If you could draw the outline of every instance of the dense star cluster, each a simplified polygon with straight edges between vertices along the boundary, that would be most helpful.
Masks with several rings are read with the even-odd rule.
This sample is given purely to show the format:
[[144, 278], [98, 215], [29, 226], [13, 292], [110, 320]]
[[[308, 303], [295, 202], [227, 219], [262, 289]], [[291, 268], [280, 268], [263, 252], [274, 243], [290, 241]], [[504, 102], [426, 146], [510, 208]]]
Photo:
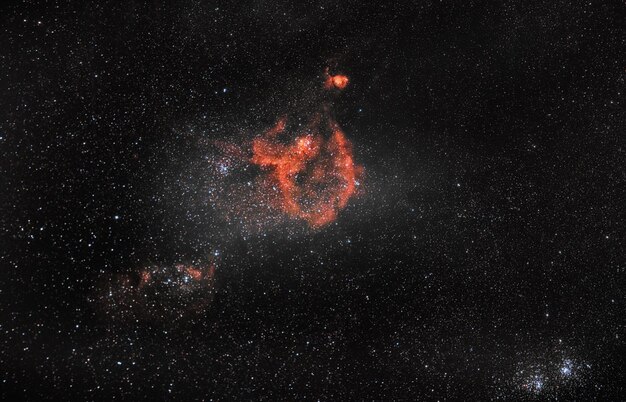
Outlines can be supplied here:
[[625, 400], [626, 338], [626, 250], [625, 233], [626, 141], [623, 2], [584, 2], [376, 1], [69, 1], [4, 2], [0, 7], [0, 398], [4, 400], [496, 400]]

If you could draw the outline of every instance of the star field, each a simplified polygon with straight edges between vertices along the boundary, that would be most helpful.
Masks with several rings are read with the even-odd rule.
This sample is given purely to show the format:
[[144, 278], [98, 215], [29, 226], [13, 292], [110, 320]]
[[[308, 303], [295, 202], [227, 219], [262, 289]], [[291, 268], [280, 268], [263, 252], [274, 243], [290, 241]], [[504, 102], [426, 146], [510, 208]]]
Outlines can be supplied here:
[[626, 326], [625, 192], [626, 186], [624, 31], [622, 2], [507, 2], [213, 1], [186, 0], [170, 2], [8, 2], [0, 7], [0, 395], [7, 400], [251, 400], [623, 400]]

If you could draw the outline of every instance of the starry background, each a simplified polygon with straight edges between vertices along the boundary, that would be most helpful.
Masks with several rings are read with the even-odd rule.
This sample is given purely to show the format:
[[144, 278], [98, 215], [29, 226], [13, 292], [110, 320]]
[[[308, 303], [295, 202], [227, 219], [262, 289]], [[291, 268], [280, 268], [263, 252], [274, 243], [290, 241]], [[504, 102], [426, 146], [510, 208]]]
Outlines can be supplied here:
[[[4, 2], [0, 11], [0, 384], [3, 398], [24, 399], [205, 399], [513, 399], [624, 399], [626, 262], [624, 258], [625, 149], [624, 138], [624, 4], [620, 2], [514, 2], [448, 1], [378, 2], [346, 1], [156, 1]], [[331, 101], [334, 116], [353, 143], [355, 160], [365, 168], [362, 190], [332, 224], [319, 230], [255, 211], [240, 185], [256, 173], [214, 147], [216, 140], [242, 144], [267, 129], [280, 115], [310, 116], [326, 95], [320, 92], [325, 67], [349, 75], [350, 85]], [[199, 313], [128, 321], [101, 307], [101, 285], [150, 265], [167, 266], [207, 260], [216, 267], [209, 308]], [[184, 302], [175, 289], [158, 303], [177, 314]]]

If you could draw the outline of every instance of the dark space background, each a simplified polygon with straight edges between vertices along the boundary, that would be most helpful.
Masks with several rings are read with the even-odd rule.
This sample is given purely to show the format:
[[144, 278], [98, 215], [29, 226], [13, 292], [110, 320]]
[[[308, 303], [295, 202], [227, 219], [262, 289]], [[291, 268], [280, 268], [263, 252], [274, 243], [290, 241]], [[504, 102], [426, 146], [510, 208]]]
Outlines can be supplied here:
[[[338, 1], [183, 1], [171, 2], [50, 1], [1, 3], [0, 22], [0, 388], [3, 399], [215, 399], [610, 400], [626, 399], [623, 381], [626, 366], [625, 149], [624, 136], [625, 10], [624, 2]], [[217, 139], [243, 143], [273, 124], [281, 114], [313, 113], [326, 66], [350, 76], [350, 86], [332, 100], [333, 114], [353, 144], [355, 160], [364, 167], [363, 190], [331, 225], [315, 231], [298, 222], [259, 223], [254, 214], [241, 216], [242, 225], [233, 225], [205, 201], [207, 187], [221, 181], [199, 161], [219, 157], [203, 143]], [[163, 266], [202, 259], [216, 265], [214, 297], [208, 310], [172, 322], [168, 319], [125, 321], [102, 310], [97, 294], [101, 283], [152, 264]], [[225, 191], [219, 196], [232, 206], [247, 201]], [[166, 308], [178, 308], [176, 294], [162, 301]]]

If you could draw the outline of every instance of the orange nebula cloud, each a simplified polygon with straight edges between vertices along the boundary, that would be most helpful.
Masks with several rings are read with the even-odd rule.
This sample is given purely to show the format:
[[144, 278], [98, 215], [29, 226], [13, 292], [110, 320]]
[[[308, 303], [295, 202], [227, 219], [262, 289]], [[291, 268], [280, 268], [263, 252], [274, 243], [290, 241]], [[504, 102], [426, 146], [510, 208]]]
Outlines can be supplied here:
[[[337, 123], [330, 119], [327, 128], [320, 126], [320, 119], [317, 115], [306, 130], [298, 134], [291, 143], [286, 143], [278, 137], [286, 132], [287, 120], [283, 117], [271, 128], [253, 142], [253, 163], [269, 170], [279, 193], [278, 206], [290, 216], [306, 220], [312, 228], [319, 228], [334, 221], [339, 211], [344, 208], [356, 191], [357, 181], [362, 169], [354, 163], [351, 144]], [[330, 132], [329, 138], [325, 139], [320, 132], [325, 129]]]
[[341, 90], [345, 89], [349, 82], [349, 78], [345, 75], [340, 74], [336, 75], [330, 75], [327, 68], [325, 72], [326, 79], [323, 86], [327, 89], [337, 89]]

